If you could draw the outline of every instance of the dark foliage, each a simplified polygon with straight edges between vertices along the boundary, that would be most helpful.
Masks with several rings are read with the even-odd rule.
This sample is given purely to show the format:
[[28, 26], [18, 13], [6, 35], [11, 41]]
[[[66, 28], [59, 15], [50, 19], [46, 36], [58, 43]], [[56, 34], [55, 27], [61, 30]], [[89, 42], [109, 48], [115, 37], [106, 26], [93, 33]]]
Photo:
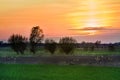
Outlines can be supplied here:
[[76, 47], [76, 43], [77, 41], [71, 37], [64, 37], [60, 39], [59, 44], [60, 50], [66, 54], [68, 54], [72, 52], [72, 50], [73, 52]]
[[115, 45], [113, 44], [109, 44], [108, 46], [108, 50], [111, 51], [115, 51]]
[[39, 26], [35, 26], [37, 27], [33, 27], [31, 31], [30, 37], [29, 41], [30, 39], [30, 51], [34, 54], [35, 54], [37, 49], [37, 45], [41, 43], [44, 37], [42, 29], [41, 30]]
[[90, 51], [94, 51], [95, 50], [95, 46], [93, 45], [90, 46]]
[[45, 42], [45, 49], [47, 50], [52, 54], [54, 54], [57, 48], [57, 44], [54, 40], [50, 39], [46, 39]]
[[85, 41], [84, 40], [81, 44], [84, 51], [88, 51], [88, 47]]
[[99, 46], [101, 43], [102, 42], [97, 40], [95, 43], [95, 47], [98, 48], [99, 48]]
[[3, 42], [4, 41], [0, 41], [0, 48], [2, 46]]
[[84, 51], [94, 51], [95, 49], [99, 49], [100, 47], [101, 41], [98, 41], [98, 39], [95, 43], [91, 42], [84, 42], [86, 41], [81, 42], [82, 47]]
[[90, 42], [86, 42], [84, 40], [81, 44], [83, 48], [84, 51], [94, 51], [95, 49], [95, 43]]
[[11, 35], [8, 41], [10, 43], [11, 47], [17, 54], [22, 53], [20, 54], [24, 54], [25, 49], [26, 51], [27, 45], [27, 38], [26, 38], [21, 35], [16, 34], [15, 36], [13, 33], [12, 37]]

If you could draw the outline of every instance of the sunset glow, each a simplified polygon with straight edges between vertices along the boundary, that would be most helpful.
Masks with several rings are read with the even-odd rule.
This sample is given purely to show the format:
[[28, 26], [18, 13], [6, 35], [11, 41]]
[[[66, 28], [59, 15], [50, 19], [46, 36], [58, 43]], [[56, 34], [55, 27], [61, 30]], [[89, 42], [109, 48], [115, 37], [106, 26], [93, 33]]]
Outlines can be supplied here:
[[120, 5], [120, 0], [0, 0], [0, 39], [3, 40], [7, 40], [7, 39], [11, 34], [16, 33], [24, 35], [28, 37], [29, 37], [30, 31], [33, 26], [39, 25], [43, 30], [46, 37], [51, 37], [57, 39], [64, 36], [72, 36], [78, 40], [79, 41], [87, 40], [88, 41], [92, 41], [101, 40], [104, 42], [111, 42], [120, 41], [120, 9], [119, 11]]

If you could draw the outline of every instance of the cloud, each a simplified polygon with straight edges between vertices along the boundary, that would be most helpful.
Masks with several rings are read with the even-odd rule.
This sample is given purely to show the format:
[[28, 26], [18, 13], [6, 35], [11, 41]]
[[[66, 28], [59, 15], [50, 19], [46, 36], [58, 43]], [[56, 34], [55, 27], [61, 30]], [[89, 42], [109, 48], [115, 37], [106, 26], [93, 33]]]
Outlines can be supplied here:
[[102, 27], [84, 27], [86, 28], [74, 29], [76, 28], [70, 29], [68, 30], [75, 30], [84, 31], [97, 30], [120, 30], [120, 29], [115, 29]]

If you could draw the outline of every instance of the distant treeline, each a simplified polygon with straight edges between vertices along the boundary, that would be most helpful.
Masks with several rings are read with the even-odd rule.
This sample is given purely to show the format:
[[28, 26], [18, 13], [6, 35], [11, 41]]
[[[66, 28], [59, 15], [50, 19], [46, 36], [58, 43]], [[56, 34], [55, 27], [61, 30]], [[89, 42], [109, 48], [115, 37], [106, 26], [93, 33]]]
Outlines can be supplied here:
[[[46, 39], [44, 40], [44, 36], [43, 31], [39, 26], [36, 26], [32, 28], [31, 31], [30, 36], [31, 37], [27, 38], [19, 34], [13, 34], [9, 37], [8, 42], [9, 43], [5, 43], [2, 41], [0, 41], [0, 47], [11, 47], [11, 49], [12, 49], [18, 54], [24, 54], [25, 50], [28, 49], [29, 49], [31, 53], [35, 54], [40, 47], [42, 47], [46, 50], [50, 52], [52, 54], [54, 54], [56, 50], [57, 51], [59, 48], [59, 51], [64, 52], [62, 53], [68, 54], [73, 53], [73, 51], [77, 48], [79, 48], [85, 51], [103, 50], [115, 51], [115, 50], [120, 48], [120, 42], [114, 43], [110, 43], [102, 44], [101, 41], [97, 40], [96, 42], [88, 42], [82, 41], [84, 42], [78, 43], [74, 38], [70, 37], [62, 37], [59, 41], [59, 42], [54, 41], [56, 40], [50, 39]], [[44, 42], [43, 44], [43, 40]]]
[[[115, 42], [117, 43], [103, 43], [99, 44], [100, 49], [101, 48], [106, 47], [108, 47], [109, 45], [120, 46], [120, 42]], [[10, 47], [10, 43], [7, 43], [3, 41], [0, 41], [0, 47]], [[77, 48], [83, 48], [84, 46], [85, 45], [81, 42], [82, 43], [76, 43]], [[45, 45], [45, 43], [40, 43], [38, 44], [37, 45], [37, 46], [42, 47], [46, 46]], [[86, 43], [90, 43], [89, 42], [86, 42]], [[91, 43], [92, 43], [94, 42], [90, 42]], [[28, 42], [27, 44], [29, 44]]]

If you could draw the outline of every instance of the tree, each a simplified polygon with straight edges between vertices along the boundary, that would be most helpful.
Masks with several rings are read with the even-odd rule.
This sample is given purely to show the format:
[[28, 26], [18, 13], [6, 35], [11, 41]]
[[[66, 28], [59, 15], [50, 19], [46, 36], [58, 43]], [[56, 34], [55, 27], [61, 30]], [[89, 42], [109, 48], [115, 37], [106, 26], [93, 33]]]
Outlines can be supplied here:
[[115, 51], [115, 45], [110, 43], [108, 46], [108, 50], [111, 51]]
[[66, 54], [68, 54], [72, 52], [72, 50], [73, 52], [76, 47], [76, 43], [77, 41], [71, 37], [64, 37], [60, 39], [59, 44], [60, 50]]
[[88, 51], [88, 46], [86, 42], [84, 41], [82, 42], [81, 43], [82, 47], [84, 51]]
[[99, 46], [101, 43], [102, 42], [97, 40], [95, 43], [95, 47], [98, 48], [99, 48]]
[[0, 46], [2, 46], [3, 42], [4, 41], [0, 41]]
[[95, 49], [95, 44], [91, 42], [88, 42], [89, 49], [90, 51], [94, 51]]
[[53, 53], [55, 52], [57, 48], [57, 44], [54, 40], [50, 39], [46, 39], [45, 42], [45, 49], [48, 50], [51, 54], [55, 54]]
[[30, 40], [30, 50], [34, 55], [36, 53], [37, 47], [38, 44], [41, 43], [44, 37], [44, 35], [42, 29], [41, 30], [39, 26], [36, 26], [32, 28], [29, 40]]
[[27, 38], [26, 38], [21, 35], [16, 34], [15, 36], [13, 33], [12, 37], [11, 35], [8, 41], [10, 43], [11, 47], [17, 54], [22, 53], [20, 54], [24, 54], [25, 49], [26, 51], [27, 46], [26, 42], [27, 44]]
[[95, 48], [94, 44], [91, 44], [90, 47], [90, 51], [94, 51], [95, 49]]

